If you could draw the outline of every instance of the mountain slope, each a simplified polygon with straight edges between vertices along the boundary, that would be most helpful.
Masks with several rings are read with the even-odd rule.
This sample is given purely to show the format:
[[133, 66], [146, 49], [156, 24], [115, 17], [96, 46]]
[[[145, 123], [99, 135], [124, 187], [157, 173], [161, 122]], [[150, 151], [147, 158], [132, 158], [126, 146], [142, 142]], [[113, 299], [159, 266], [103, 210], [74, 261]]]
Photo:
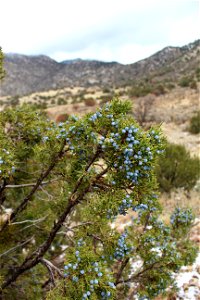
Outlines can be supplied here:
[[183, 47], [167, 47], [151, 56], [138, 62], [127, 65], [123, 65], [116, 62], [112, 62], [108, 63], [94, 60], [83, 60], [79, 59], [64, 61], [59, 63], [48, 57], [43, 55], [35, 56], [30, 56], [15, 54], [6, 54], [5, 59], [5, 64], [6, 76], [0, 86], [0, 96], [13, 95], [25, 95], [33, 92], [72, 86], [78, 86], [87, 87], [92, 86], [107, 87], [131, 85], [134, 82], [149, 77], [159, 80], [169, 79], [175, 81], [179, 79], [183, 75], [193, 73], [198, 64], [200, 49], [200, 40]]

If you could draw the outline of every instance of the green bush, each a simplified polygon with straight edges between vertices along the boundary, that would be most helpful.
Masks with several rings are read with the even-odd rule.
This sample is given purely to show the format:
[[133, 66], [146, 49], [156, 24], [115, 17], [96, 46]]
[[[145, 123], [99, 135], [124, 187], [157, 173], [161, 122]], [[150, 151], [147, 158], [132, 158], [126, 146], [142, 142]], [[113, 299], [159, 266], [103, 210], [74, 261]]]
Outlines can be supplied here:
[[67, 103], [66, 99], [60, 97], [59, 99], [58, 97], [57, 104], [58, 105], [63, 105], [67, 104]]
[[195, 72], [196, 77], [198, 82], [200, 81], [200, 67], [198, 67]]
[[137, 84], [132, 86], [129, 91], [129, 96], [132, 97], [143, 97], [149, 94], [153, 94], [156, 96], [162, 95], [166, 93], [165, 88], [162, 83], [157, 82], [151, 83], [145, 82], [141, 82]]
[[103, 89], [103, 93], [107, 93], [106, 94], [111, 92], [111, 89], [107, 87], [104, 87]]
[[[156, 159], [163, 150], [163, 139], [158, 127], [143, 131], [130, 115], [132, 105], [128, 102], [116, 99], [84, 117], [70, 116], [66, 122], [57, 124], [47, 119], [45, 115], [29, 106], [21, 106], [0, 112], [0, 279], [0, 299], [5, 300], [22, 300], [49, 299], [54, 300], [87, 299], [96, 300], [100, 299], [125, 300], [130, 293], [134, 292], [139, 299], [151, 299], [162, 293], [174, 284], [172, 274], [178, 271], [181, 266], [193, 263], [196, 255], [194, 244], [188, 240], [187, 235], [193, 221], [193, 216], [190, 210], [176, 210], [171, 217], [170, 224], [164, 224], [159, 216], [161, 211], [158, 197], [154, 169]], [[134, 219], [131, 219], [132, 224], [127, 225], [123, 232], [119, 233], [117, 229], [110, 226], [117, 216], [123, 217], [129, 210], [134, 211]], [[132, 267], [132, 262], [142, 261], [140, 268]], [[129, 289], [134, 286], [134, 291]]]
[[152, 92], [155, 96], [159, 96], [165, 94], [166, 91], [165, 90], [164, 86], [161, 84], [157, 84], [159, 85], [154, 85], [156, 86], [152, 88]]
[[5, 71], [3, 67], [3, 63], [4, 55], [3, 55], [1, 47], [0, 48], [0, 81], [5, 75]]
[[184, 87], [190, 87], [190, 86], [193, 81], [193, 79], [192, 78], [188, 76], [185, 76], [181, 78], [179, 82], [179, 86]]
[[161, 190], [166, 192], [170, 192], [173, 188], [177, 188], [181, 187], [187, 189], [185, 190], [190, 190], [196, 183], [199, 177], [200, 173], [200, 162], [198, 158], [192, 158], [187, 150], [182, 145], [168, 144], [165, 151], [164, 157], [159, 158], [157, 167], [156, 168], [157, 179]]
[[171, 82], [170, 82], [166, 84], [166, 88], [169, 90], [171, 90], [175, 88], [175, 84], [174, 84]]
[[150, 84], [145, 84], [141, 83], [132, 87], [131, 88], [129, 91], [129, 96], [132, 97], [142, 97], [148, 95], [150, 93], [152, 93], [152, 86], [148, 85]]
[[190, 88], [193, 89], [197, 90], [198, 86], [197, 87], [197, 82], [194, 80], [192, 80], [190, 84]]
[[200, 111], [198, 111], [190, 120], [190, 122], [189, 131], [194, 134], [198, 134], [200, 131]]

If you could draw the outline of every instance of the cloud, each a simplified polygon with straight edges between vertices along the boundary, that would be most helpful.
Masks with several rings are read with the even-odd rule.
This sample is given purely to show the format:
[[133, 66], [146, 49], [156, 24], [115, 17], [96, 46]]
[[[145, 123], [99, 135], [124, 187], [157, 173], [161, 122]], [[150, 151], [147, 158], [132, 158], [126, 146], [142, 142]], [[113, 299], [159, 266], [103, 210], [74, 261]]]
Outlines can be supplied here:
[[0, 28], [2, 28], [0, 38], [0, 43], [5, 52], [15, 52], [27, 54], [45, 54], [59, 60], [74, 58], [78, 57], [96, 59], [108, 61], [115, 60], [125, 63], [132, 62], [143, 58], [168, 45], [182, 45], [192, 41], [198, 38], [198, 1], [180, 0], [142, 0], [138, 1], [128, 0], [112, 0], [108, 1], [104, 0], [99, 1], [91, 0], [59, 0], [55, 1], [25, 0], [6, 0], [1, 5], [2, 14], [0, 21]]

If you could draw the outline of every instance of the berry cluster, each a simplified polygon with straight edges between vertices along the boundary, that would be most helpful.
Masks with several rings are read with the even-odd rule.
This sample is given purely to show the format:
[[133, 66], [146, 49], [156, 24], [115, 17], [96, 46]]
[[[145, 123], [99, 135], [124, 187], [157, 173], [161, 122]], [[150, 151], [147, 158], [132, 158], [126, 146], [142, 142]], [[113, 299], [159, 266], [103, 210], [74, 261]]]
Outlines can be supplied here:
[[[117, 179], [118, 177], [126, 179], [129, 183], [129, 185], [136, 185], [139, 183], [139, 179], [143, 177], [149, 177], [153, 156], [151, 149], [143, 142], [141, 144], [141, 134], [136, 126], [132, 125], [131, 126], [127, 126], [120, 131], [112, 132], [107, 137], [101, 136], [99, 142], [107, 157], [108, 150], [111, 150], [113, 159], [108, 158], [108, 164], [112, 159], [112, 167], [118, 171], [115, 174], [116, 179], [112, 180], [111, 184], [116, 184]], [[111, 114], [107, 116], [112, 116]]]
[[126, 215], [127, 214], [127, 210], [132, 207], [132, 198], [131, 200], [130, 195], [127, 194], [125, 198], [123, 199], [121, 204], [118, 209], [118, 213], [122, 215]]
[[101, 108], [100, 111], [95, 113], [95, 114], [92, 115], [89, 119], [90, 121], [95, 122], [97, 119], [102, 117]]
[[178, 228], [180, 226], [188, 226], [192, 223], [193, 219], [193, 215], [190, 209], [181, 210], [180, 208], [176, 208], [174, 212], [171, 216], [170, 218], [170, 222], [172, 226]]
[[122, 259], [131, 252], [132, 248], [126, 244], [127, 232], [124, 232], [119, 238], [117, 243], [118, 247], [115, 249], [114, 256], [117, 260], [121, 260]]

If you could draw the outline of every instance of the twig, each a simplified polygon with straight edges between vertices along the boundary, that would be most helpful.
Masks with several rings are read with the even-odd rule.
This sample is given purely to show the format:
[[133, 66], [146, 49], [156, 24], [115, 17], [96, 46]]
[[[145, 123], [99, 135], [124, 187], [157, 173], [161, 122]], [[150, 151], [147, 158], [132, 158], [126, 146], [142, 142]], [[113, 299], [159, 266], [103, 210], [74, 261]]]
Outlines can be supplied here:
[[138, 278], [147, 271], [151, 270], [156, 264], [160, 264], [161, 261], [157, 261], [153, 263], [153, 264], [137, 273], [138, 274], [133, 275], [127, 279], [123, 280], [119, 280], [117, 284], [123, 283], [127, 283], [133, 281]]
[[57, 267], [52, 263], [48, 260], [44, 258], [42, 258], [40, 259], [41, 263], [48, 265], [51, 269], [53, 269], [58, 273], [60, 277], [65, 278], [63, 273], [62, 273], [58, 267]]
[[[35, 183], [26, 183], [28, 184], [13, 185], [5, 185], [5, 189], [10, 188], [18, 188], [29, 187], [33, 187], [37, 184]], [[46, 185], [53, 182], [59, 180], [57, 179], [51, 179], [53, 180], [45, 181], [40, 183], [40, 186], [45, 185]]]
[[75, 225], [71, 227], [67, 226], [67, 224], [63, 223], [65, 224], [63, 224], [66, 229], [70, 231], [75, 231], [73, 230], [79, 227], [89, 225], [93, 225], [94, 223], [95, 222], [91, 222], [87, 221], [89, 222], [83, 222], [79, 224]]
[[6, 178], [5, 180], [4, 178], [3, 183], [0, 187], [0, 205], [3, 204], [6, 198], [4, 192], [4, 191], [6, 187]]
[[14, 251], [18, 248], [23, 246], [27, 244], [33, 240], [33, 237], [30, 238], [24, 242], [19, 245], [16, 246], [12, 248], [1, 254], [0, 253], [0, 257], [7, 255], [9, 253]]
[[53, 195], [52, 195], [45, 190], [41, 185], [40, 188], [44, 194], [45, 194], [52, 200], [53, 199]]
[[42, 221], [46, 219], [47, 216], [44, 217], [36, 220], [26, 220], [18, 222], [11, 223], [10, 225], [17, 225], [27, 223], [37, 223]]
[[52, 268], [49, 264], [50, 263], [48, 263], [43, 259], [40, 260], [40, 261], [47, 269], [50, 276], [50, 281], [55, 288], [55, 281], [54, 274]]
[[128, 263], [130, 258], [128, 257], [123, 261], [122, 262], [120, 268], [117, 273], [116, 275], [116, 279], [115, 284], [116, 286], [118, 284], [124, 270]]

